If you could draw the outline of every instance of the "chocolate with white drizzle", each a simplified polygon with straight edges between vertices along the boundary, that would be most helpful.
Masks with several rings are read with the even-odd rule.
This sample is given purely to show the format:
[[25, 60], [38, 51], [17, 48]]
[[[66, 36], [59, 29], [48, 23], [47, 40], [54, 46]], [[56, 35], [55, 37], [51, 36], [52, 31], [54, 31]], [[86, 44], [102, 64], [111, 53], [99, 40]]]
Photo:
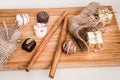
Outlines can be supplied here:
[[63, 51], [68, 54], [72, 54], [76, 52], [76, 44], [74, 42], [70, 40], [71, 41], [65, 41], [63, 45]]

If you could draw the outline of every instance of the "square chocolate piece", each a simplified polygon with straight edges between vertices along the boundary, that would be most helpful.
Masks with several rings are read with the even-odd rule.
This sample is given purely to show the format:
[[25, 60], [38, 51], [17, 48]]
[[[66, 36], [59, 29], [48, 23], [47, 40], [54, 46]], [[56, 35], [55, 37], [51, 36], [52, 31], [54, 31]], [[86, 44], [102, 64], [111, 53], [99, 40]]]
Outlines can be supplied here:
[[22, 50], [23, 49], [29, 52], [30, 52], [35, 48], [36, 44], [35, 40], [31, 39], [32, 38], [28, 38], [23, 42], [22, 46]]

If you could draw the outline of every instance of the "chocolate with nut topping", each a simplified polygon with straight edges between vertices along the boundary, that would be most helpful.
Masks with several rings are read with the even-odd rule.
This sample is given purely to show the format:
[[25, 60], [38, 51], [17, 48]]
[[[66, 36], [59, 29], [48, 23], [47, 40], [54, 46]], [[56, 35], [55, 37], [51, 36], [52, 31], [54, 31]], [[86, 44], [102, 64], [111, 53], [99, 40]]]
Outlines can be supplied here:
[[35, 48], [36, 44], [35, 40], [31, 39], [33, 38], [28, 38], [23, 42], [22, 46], [22, 50], [23, 49], [29, 52], [30, 52]]

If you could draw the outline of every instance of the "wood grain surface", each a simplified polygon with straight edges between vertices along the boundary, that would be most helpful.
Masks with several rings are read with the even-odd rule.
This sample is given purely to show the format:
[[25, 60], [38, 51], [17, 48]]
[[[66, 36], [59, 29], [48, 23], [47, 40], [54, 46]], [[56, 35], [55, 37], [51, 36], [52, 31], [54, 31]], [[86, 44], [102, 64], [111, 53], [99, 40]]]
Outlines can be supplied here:
[[[49, 32], [49, 31], [53, 26], [58, 18], [62, 15], [63, 12], [67, 10], [69, 11], [69, 15], [72, 16], [76, 15], [84, 8], [82, 7], [76, 7], [72, 8], [72, 7], [70, 8], [50, 8], [32, 9], [10, 9], [0, 10], [0, 26], [3, 26], [2, 21], [5, 20], [7, 24], [8, 27], [12, 26], [14, 23], [16, 14], [22, 13], [26, 13], [29, 14], [30, 18], [30, 23], [24, 26], [22, 26], [21, 31], [21, 42], [18, 48], [15, 52], [15, 55], [11, 58], [9, 59], [7, 64], [2, 67], [0, 67], [0, 70], [21, 70], [25, 69], [25, 68], [28, 63], [43, 39], [44, 38], [37, 38], [34, 33], [33, 28], [34, 24], [38, 23], [37, 22], [36, 17], [38, 12], [41, 11], [47, 11], [50, 16], [50, 18], [48, 24], [48, 34]], [[72, 55], [67, 55], [63, 53], [62, 54], [59, 61], [58, 66], [60, 68], [68, 68], [79, 67], [98, 66], [120, 66], [120, 32], [118, 29], [118, 24], [117, 24], [115, 16], [113, 16], [113, 19], [111, 24], [105, 27], [107, 31], [103, 34], [103, 39], [104, 43], [103, 46], [104, 50], [102, 51], [93, 52], [83, 53], [81, 52], [79, 47], [77, 47], [77, 53]], [[61, 31], [61, 27], [60, 26], [59, 28], [54, 34], [51, 38], [49, 42], [42, 53], [37, 60], [33, 67], [33, 69], [46, 69], [50, 67], [52, 61], [56, 48], [60, 35]], [[32, 52], [27, 52], [21, 49], [21, 45], [26, 38], [32, 38], [37, 42], [37, 46], [35, 48]], [[67, 33], [66, 40], [73, 39], [69, 34], [67, 31]], [[110, 6], [103, 6], [108, 8], [112, 11], [112, 7]]]

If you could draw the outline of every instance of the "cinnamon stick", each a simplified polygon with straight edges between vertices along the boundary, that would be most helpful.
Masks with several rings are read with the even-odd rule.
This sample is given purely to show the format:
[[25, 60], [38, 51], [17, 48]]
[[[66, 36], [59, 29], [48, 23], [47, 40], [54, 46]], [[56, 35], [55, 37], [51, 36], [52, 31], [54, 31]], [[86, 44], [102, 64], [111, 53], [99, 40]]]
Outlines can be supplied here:
[[29, 64], [27, 65], [26, 70], [27, 71], [29, 71], [32, 67], [33, 65], [36, 61], [44, 49], [46, 45], [50, 39], [57, 29], [62, 22], [65, 17], [68, 13], [68, 11], [65, 11], [63, 15], [59, 18], [53, 27], [46, 36], [38, 48], [35, 54], [32, 58]]
[[61, 34], [57, 47], [55, 54], [54, 59], [52, 63], [52, 65], [50, 69], [49, 76], [50, 78], [54, 78], [55, 73], [59, 59], [62, 51], [62, 44], [64, 43], [67, 30], [67, 16], [64, 21], [64, 25], [63, 25]]

